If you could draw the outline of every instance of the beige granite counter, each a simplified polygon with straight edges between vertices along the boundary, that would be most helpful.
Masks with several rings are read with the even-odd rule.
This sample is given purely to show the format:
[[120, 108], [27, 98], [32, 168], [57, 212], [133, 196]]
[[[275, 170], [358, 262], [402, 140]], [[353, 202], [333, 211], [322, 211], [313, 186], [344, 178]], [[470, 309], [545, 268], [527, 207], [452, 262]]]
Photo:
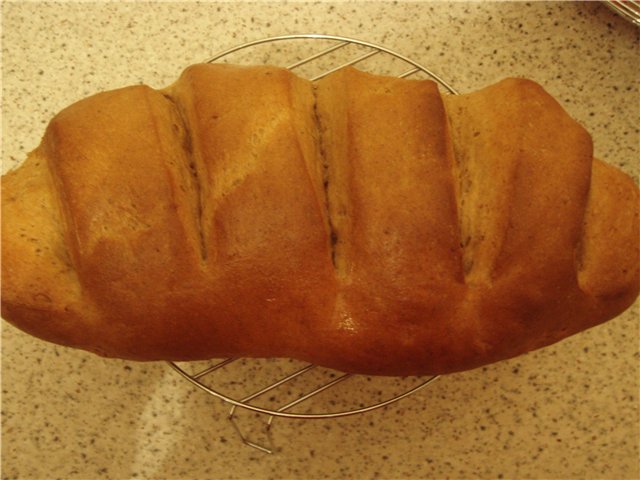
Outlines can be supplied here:
[[[272, 438], [279, 452], [269, 456], [243, 445], [226, 417], [228, 406], [187, 384], [163, 363], [140, 364], [103, 358], [38, 341], [2, 322], [2, 479], [40, 479], [367, 478], [578, 478], [639, 479], [639, 327], [637, 306], [619, 318], [544, 350], [474, 371], [443, 377], [426, 389], [393, 406], [364, 415], [326, 421], [275, 421]], [[598, 3], [433, 3], [429, 2], [155, 3], [68, 3], [4, 2], [2, 9], [3, 99], [2, 147], [3, 171], [18, 163], [37, 143], [50, 116], [71, 102], [96, 91], [141, 82], [160, 87], [174, 80], [185, 65], [209, 58], [214, 52], [250, 40], [283, 33], [318, 32], [339, 34], [381, 43], [426, 64], [463, 93], [508, 76], [525, 76], [541, 82], [593, 135], [596, 155], [638, 177], [640, 100], [638, 89], [640, 76], [639, 31]], [[370, 387], [363, 378], [340, 393], [358, 404], [393, 387]], [[245, 413], [241, 420], [247, 430], [257, 430], [261, 420]], [[261, 374], [254, 371], [244, 376], [259, 383]]]

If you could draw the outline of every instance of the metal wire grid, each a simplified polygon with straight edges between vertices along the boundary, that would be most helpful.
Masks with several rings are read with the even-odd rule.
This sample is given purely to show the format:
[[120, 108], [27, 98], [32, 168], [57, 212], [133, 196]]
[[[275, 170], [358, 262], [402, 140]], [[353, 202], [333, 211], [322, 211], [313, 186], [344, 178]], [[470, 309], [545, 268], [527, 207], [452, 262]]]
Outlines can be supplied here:
[[[266, 395], [282, 389], [296, 380], [309, 376], [311, 372], [317, 369], [317, 365], [307, 364], [271, 383], [257, 389], [250, 394], [235, 398], [220, 391], [209, 383], [215, 373], [223, 371], [233, 376], [232, 368], [241, 362], [252, 361], [248, 359], [228, 358], [217, 362], [193, 373], [173, 362], [169, 362], [170, 366], [186, 380], [211, 395], [218, 398], [231, 405], [228, 417], [243, 442], [247, 445], [266, 453], [274, 453], [270, 433], [274, 418], [279, 417], [301, 419], [324, 419], [348, 416], [371, 411], [394, 403], [426, 387], [436, 380], [439, 376], [417, 377], [405, 380], [418, 383], [405, 388], [403, 392], [369, 404], [337, 411], [311, 412], [300, 412], [291, 410], [326, 392], [336, 389], [339, 384], [359, 376], [340, 372], [331, 373], [329, 381], [321, 381], [301, 395], [274, 408], [257, 405], [256, 401]], [[355, 56], [324, 68], [319, 72], [306, 75], [309, 80], [314, 81], [347, 66], [360, 64], [375, 56], [385, 56], [409, 65], [409, 69], [395, 75], [404, 78], [420, 73], [425, 74], [438, 83], [449, 93], [458, 94], [456, 90], [436, 74], [420, 64], [388, 48], [365, 41], [339, 36], [316, 34], [300, 34], [271, 37], [242, 44], [215, 54], [207, 63], [218, 61], [235, 53], [259, 45], [290, 41], [304, 41], [318, 43], [329, 43], [328, 47], [288, 64], [286, 68], [293, 70], [316, 63], [339, 51], [345, 51], [350, 47], [356, 49]], [[269, 416], [266, 422], [269, 446], [257, 443], [244, 434], [236, 421], [236, 411], [238, 407]]]
[[640, 2], [633, 0], [613, 0], [603, 2], [611, 9], [635, 25], [640, 27]]

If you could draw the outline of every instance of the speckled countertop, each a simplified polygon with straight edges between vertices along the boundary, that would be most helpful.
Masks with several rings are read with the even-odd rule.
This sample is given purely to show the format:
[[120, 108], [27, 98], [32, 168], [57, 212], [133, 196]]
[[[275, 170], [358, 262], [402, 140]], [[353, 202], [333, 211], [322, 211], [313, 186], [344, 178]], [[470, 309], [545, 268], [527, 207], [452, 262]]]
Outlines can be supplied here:
[[[443, 377], [425, 390], [393, 406], [369, 414], [328, 421], [275, 421], [272, 432], [277, 454], [269, 456], [242, 445], [227, 417], [228, 406], [185, 383], [163, 363], [141, 364], [102, 358], [35, 340], [2, 322], [2, 479], [63, 479], [336, 478], [582, 478], [639, 479], [639, 327], [637, 306], [619, 318], [544, 350], [474, 371]], [[639, 31], [599, 3], [434, 3], [430, 2], [358, 3], [303, 2], [287, 3], [2, 3], [3, 104], [2, 143], [3, 172], [20, 161], [37, 143], [50, 116], [70, 103], [92, 92], [142, 82], [158, 87], [173, 81], [184, 66], [210, 57], [213, 53], [248, 40], [284, 33], [317, 32], [346, 35], [381, 43], [424, 63], [464, 93], [508, 76], [525, 76], [540, 82], [593, 134], [596, 155], [638, 177], [639, 139]], [[396, 388], [397, 381], [376, 386], [361, 378], [339, 394], [358, 404]], [[242, 427], [260, 439], [260, 419], [245, 413], [241, 418]], [[257, 384], [265, 380], [255, 370], [242, 374]], [[230, 377], [220, 381], [234, 389]]]

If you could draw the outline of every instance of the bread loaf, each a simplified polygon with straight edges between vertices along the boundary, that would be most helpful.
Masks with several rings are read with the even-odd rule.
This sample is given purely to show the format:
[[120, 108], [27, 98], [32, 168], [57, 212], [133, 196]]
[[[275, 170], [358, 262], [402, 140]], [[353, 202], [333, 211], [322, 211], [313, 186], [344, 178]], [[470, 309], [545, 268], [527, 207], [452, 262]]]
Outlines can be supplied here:
[[109, 356], [140, 360], [189, 360], [231, 356], [291, 357], [350, 372], [395, 375], [443, 373], [469, 369], [531, 351], [613, 318], [632, 304], [639, 290], [638, 187], [627, 175], [593, 157], [591, 138], [537, 83], [513, 78], [468, 95], [442, 96], [434, 82], [375, 76], [348, 67], [312, 83], [283, 69], [265, 66], [196, 65], [187, 69], [176, 83], [160, 91], [138, 85], [95, 95], [68, 107], [52, 119], [40, 145], [19, 168], [2, 177], [2, 316], [18, 327], [43, 339]]

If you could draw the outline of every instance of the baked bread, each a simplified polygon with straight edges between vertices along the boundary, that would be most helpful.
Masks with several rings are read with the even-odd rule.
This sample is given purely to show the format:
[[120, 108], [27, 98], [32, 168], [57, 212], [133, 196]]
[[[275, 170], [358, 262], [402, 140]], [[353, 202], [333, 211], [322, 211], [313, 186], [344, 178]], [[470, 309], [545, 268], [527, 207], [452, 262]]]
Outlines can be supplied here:
[[537, 83], [513, 78], [468, 95], [442, 96], [433, 82], [375, 76], [347, 67], [313, 84], [283, 69], [265, 66], [196, 65], [187, 69], [177, 82], [162, 91], [139, 85], [94, 95], [63, 110], [50, 122], [41, 144], [19, 168], [2, 177], [2, 316], [19, 328], [44, 339], [110, 356], [139, 360], [189, 360], [231, 356], [292, 357], [349, 372], [394, 375], [447, 373], [471, 368], [529, 352], [615, 317], [632, 304], [639, 290], [638, 187], [627, 175], [593, 157], [590, 136]]

